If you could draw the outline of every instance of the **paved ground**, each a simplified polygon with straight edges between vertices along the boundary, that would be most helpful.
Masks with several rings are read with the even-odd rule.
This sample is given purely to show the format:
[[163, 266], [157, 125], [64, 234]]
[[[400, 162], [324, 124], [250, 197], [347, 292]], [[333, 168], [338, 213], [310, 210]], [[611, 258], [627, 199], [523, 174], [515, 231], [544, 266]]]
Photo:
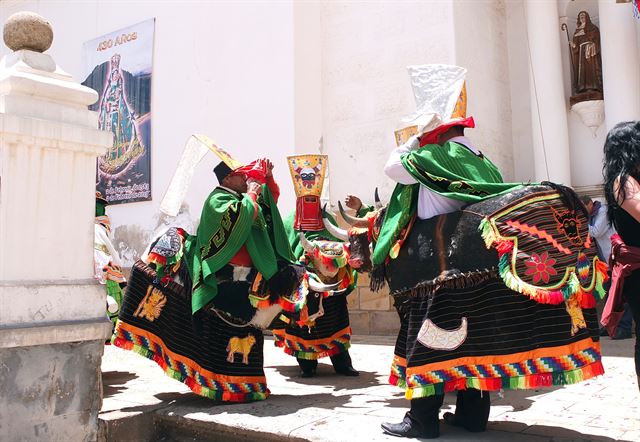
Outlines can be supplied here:
[[[281, 440], [285, 438], [300, 441], [360, 441], [401, 440], [383, 434], [379, 426], [382, 421], [400, 421], [408, 404], [400, 390], [387, 384], [388, 371], [394, 343], [390, 337], [355, 337], [351, 352], [355, 367], [362, 372], [359, 378], [350, 378], [334, 375], [331, 365], [321, 364], [316, 378], [307, 379], [299, 377], [296, 360], [265, 342], [265, 361], [268, 384], [272, 394], [266, 401], [248, 404], [217, 404], [193, 394], [182, 384], [165, 376], [157, 365], [135, 354], [110, 346], [106, 347], [103, 362], [104, 401], [101, 416], [103, 423], [102, 440], [234, 440]], [[493, 393], [489, 431], [481, 434], [471, 434], [441, 423], [441, 440], [462, 441], [471, 440], [496, 441], [611, 441], [615, 440], [640, 441], [640, 397], [636, 383], [632, 357], [633, 340], [612, 341], [605, 337], [603, 344], [605, 375], [574, 386], [534, 391], [506, 391], [503, 398]], [[442, 412], [450, 410], [454, 395], [448, 395]]]

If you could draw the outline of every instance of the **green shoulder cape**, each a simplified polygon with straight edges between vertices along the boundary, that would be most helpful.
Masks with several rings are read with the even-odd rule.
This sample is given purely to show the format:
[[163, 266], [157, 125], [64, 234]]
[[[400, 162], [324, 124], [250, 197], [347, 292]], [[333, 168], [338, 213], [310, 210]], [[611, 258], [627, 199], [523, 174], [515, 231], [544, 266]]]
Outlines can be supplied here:
[[487, 158], [482, 155], [477, 155], [464, 145], [453, 142], [447, 142], [441, 146], [436, 144], [426, 145], [401, 157], [402, 165], [419, 184], [407, 185], [397, 184], [390, 199], [373, 255], [373, 265], [384, 264], [388, 256], [392, 258], [397, 257], [398, 247], [394, 247], [408, 224], [416, 213], [419, 187], [421, 185], [442, 196], [453, 199], [473, 203], [510, 191], [522, 185], [518, 183], [504, 183], [498, 168]]
[[186, 243], [187, 260], [193, 283], [192, 292], [192, 313], [196, 312], [217, 296], [217, 282], [214, 274], [228, 263], [244, 244], [245, 245], [256, 269], [262, 274], [265, 279], [270, 279], [278, 269], [278, 260], [294, 263], [295, 259], [291, 251], [280, 215], [272, 195], [267, 186], [263, 184], [262, 193], [258, 201], [259, 209], [257, 217], [253, 220], [254, 206], [250, 197], [245, 194], [239, 196], [219, 187], [210, 194], [203, 208], [199, 226], [196, 235], [189, 238]]

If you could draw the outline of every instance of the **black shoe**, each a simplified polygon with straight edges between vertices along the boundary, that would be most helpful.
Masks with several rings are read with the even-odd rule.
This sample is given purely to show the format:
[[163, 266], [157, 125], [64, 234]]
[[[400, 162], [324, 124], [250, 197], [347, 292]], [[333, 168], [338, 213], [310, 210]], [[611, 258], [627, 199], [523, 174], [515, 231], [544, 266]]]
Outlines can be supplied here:
[[341, 374], [347, 376], [359, 376], [359, 372], [352, 367], [352, 362], [348, 350], [330, 357], [332, 363], [337, 374]]
[[607, 329], [604, 327], [600, 327], [599, 330], [599, 336], [604, 337], [608, 337], [609, 335]]
[[618, 328], [615, 333], [611, 338], [613, 340], [621, 340], [628, 339], [632, 338], [632, 333], [630, 329], [620, 329]]
[[443, 420], [448, 424], [453, 426], [462, 427], [462, 425], [461, 424], [457, 422], [455, 414], [450, 412], [445, 412], [443, 415]]
[[354, 377], [359, 376], [360, 373], [351, 366], [347, 366], [349, 367], [344, 367], [339, 369], [335, 367], [335, 371], [337, 374], [341, 374], [345, 376]]
[[425, 431], [419, 423], [411, 418], [407, 412], [402, 422], [396, 424], [390, 423], [382, 423], [381, 427], [385, 433], [399, 437], [418, 438], [423, 438], [430, 439], [439, 437], [439, 428], [432, 429], [429, 431]]

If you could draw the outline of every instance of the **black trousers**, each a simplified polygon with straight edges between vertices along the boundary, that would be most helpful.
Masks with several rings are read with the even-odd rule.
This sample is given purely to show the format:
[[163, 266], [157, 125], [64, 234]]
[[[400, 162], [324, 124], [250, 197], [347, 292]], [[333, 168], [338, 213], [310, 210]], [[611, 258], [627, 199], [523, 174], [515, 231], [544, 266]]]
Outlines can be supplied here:
[[631, 310], [635, 324], [635, 332], [636, 336], [634, 357], [635, 359], [635, 365], [636, 373], [640, 378], [640, 344], [639, 340], [640, 332], [640, 270], [636, 270], [625, 279], [623, 290], [624, 296]]
[[[348, 350], [337, 354], [330, 357], [333, 365], [336, 370], [344, 370], [352, 366], [352, 362]], [[315, 370], [318, 364], [318, 360], [308, 360], [297, 358], [297, 361], [300, 367], [304, 371], [310, 371]]]
[[[489, 392], [471, 389], [457, 391], [457, 396], [455, 414], [455, 424], [473, 432], [478, 432], [485, 431], [488, 420], [490, 407], [490, 397]], [[436, 395], [424, 398], [412, 399], [409, 414], [411, 418], [421, 424], [425, 430], [436, 428], [439, 424], [439, 412], [444, 400], [444, 395]]]

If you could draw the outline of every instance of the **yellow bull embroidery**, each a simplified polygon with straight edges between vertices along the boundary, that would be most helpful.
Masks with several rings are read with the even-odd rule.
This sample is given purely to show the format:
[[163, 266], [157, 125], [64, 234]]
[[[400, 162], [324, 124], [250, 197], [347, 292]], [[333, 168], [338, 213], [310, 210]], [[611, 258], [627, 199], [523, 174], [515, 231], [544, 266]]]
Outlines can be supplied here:
[[252, 335], [249, 335], [243, 338], [235, 337], [230, 338], [226, 349], [228, 353], [227, 360], [229, 362], [234, 363], [235, 355], [237, 353], [242, 353], [242, 364], [248, 365], [249, 361], [248, 360], [249, 354], [253, 346], [256, 342], [256, 338]]

